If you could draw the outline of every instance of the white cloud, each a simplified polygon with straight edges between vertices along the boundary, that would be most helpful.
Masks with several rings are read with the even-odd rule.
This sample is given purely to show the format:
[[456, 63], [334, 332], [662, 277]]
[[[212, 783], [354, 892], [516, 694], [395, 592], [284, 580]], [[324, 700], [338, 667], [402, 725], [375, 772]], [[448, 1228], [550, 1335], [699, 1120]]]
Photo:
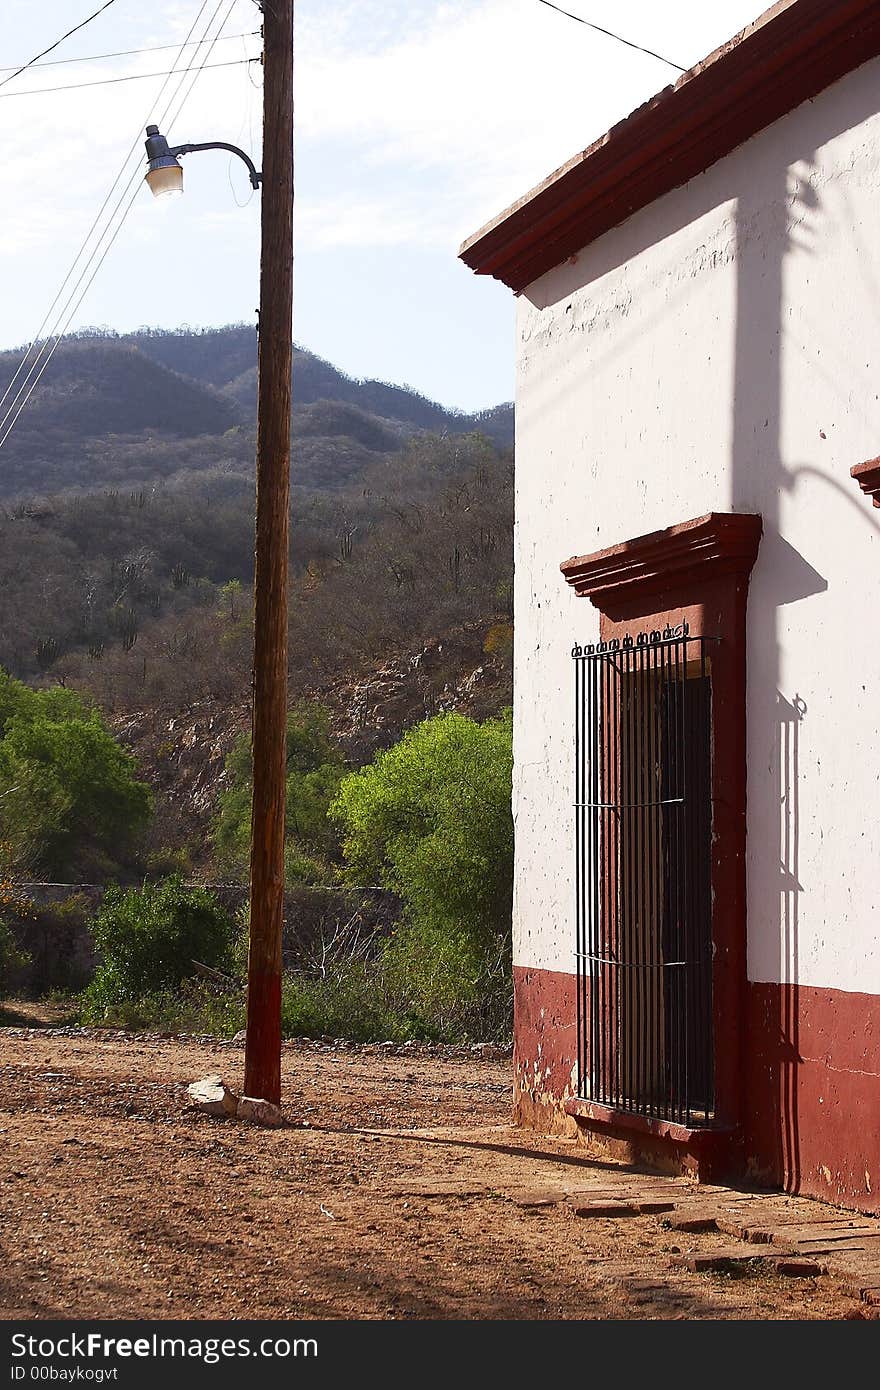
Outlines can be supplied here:
[[[317, 162], [325, 174], [308, 188], [315, 205], [297, 207], [301, 238], [308, 245], [392, 245], [412, 236], [415, 245], [438, 246], [467, 235], [675, 73], [551, 12], [533, 0], [360, 0], [328, 6], [325, 0], [301, 0], [297, 7], [296, 108], [299, 150], [307, 167]], [[22, 194], [3, 222], [0, 255], [48, 244], [63, 205], [65, 240], [83, 234], [133, 139], [139, 160], [143, 126], [167, 104], [157, 100], [161, 78], [70, 92], [0, 100], [0, 137], [4, 142], [4, 180]], [[758, 0], [727, 0], [712, 24], [702, 0], [681, 0], [658, 15], [656, 5], [643, 0], [624, 5], [591, 0], [590, 16], [690, 60], [761, 8]], [[171, 135], [195, 140], [220, 137], [259, 147], [261, 99], [241, 69], [223, 69], [200, 77]], [[77, 53], [181, 41], [190, 27], [195, 4], [167, 0], [109, 32], [97, 22], [72, 41]], [[150, 54], [98, 64], [39, 69], [16, 80], [15, 90], [160, 71], [174, 54]], [[12, 1], [12, 26], [23, 29], [14, 51], [25, 53], [46, 36], [32, 31], [33, 7]], [[253, 0], [239, 0], [226, 29], [230, 33], [259, 27]], [[259, 40], [215, 48], [211, 62], [258, 52]], [[50, 0], [47, 33], [60, 23], [67, 6]]]
[[[547, 10], [532, 0], [485, 0], [481, 3], [425, 3], [397, 29], [386, 25], [387, 40], [380, 48], [358, 42], [377, 6], [349, 5], [336, 12], [335, 24], [307, 23], [299, 48], [297, 110], [301, 143], [346, 149], [371, 173], [393, 224], [401, 224], [401, 200], [433, 182], [446, 207], [452, 194], [459, 233], [465, 236], [677, 74], [651, 58], [637, 53]], [[689, 64], [709, 47], [762, 9], [757, 0], [733, 0], [718, 8], [729, 17], [707, 24], [704, 5], [691, 0], [665, 9], [659, 26], [656, 4], [612, 5], [595, 0], [587, 9], [598, 21], [626, 30]]]
[[298, 249], [323, 250], [342, 248], [425, 246], [447, 247], [452, 233], [448, 225], [436, 215], [436, 210], [406, 204], [403, 200], [353, 200], [341, 195], [336, 198], [319, 199], [301, 203], [295, 221], [295, 235]]

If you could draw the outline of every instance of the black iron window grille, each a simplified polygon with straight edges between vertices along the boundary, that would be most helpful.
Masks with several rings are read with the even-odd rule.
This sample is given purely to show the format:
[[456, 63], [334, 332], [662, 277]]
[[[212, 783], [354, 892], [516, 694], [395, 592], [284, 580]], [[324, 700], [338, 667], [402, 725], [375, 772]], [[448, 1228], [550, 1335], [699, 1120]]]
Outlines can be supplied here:
[[579, 1089], [581, 1097], [618, 1110], [695, 1127], [711, 1125], [714, 1117], [714, 1061], [712, 999], [711, 843], [711, 638], [689, 637], [683, 624], [671, 639], [601, 644], [602, 650], [574, 648], [576, 683], [576, 854]]

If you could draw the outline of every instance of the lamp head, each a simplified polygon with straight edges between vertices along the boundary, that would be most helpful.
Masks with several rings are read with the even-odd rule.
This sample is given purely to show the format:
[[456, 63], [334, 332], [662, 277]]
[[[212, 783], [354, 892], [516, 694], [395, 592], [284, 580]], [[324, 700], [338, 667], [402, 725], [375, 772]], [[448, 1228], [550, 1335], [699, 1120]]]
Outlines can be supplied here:
[[148, 162], [145, 178], [154, 196], [160, 196], [183, 192], [183, 169], [178, 159], [169, 149], [167, 140], [159, 131], [157, 125], [149, 125], [146, 129], [147, 137], [145, 144]]

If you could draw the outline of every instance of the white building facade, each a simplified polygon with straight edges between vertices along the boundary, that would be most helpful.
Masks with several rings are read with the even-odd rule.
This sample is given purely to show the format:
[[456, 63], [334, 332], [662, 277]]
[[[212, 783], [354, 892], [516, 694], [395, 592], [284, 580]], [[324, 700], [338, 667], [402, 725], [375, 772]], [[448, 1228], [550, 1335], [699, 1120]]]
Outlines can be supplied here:
[[461, 248], [466, 263], [507, 282], [518, 294], [515, 603], [515, 866], [516, 1108], [520, 1121], [703, 1176], [744, 1177], [870, 1211], [880, 1206], [880, 509], [880, 276], [880, 3], [787, 0], [573, 161]]

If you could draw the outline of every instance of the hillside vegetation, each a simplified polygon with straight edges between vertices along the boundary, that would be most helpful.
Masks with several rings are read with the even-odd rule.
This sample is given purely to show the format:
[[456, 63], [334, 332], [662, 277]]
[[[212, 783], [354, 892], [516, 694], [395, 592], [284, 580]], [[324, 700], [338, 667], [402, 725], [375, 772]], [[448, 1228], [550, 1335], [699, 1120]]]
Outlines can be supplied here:
[[[209, 830], [228, 779], [224, 759], [250, 724], [254, 505], [253, 428], [233, 394], [253, 369], [253, 329], [236, 327], [212, 332], [84, 336], [57, 354], [24, 430], [14, 432], [17, 453], [0, 452], [0, 477], [52, 476], [57, 484], [0, 499], [0, 668], [38, 688], [65, 686], [91, 699], [121, 733], [157, 798], [148, 852], [186, 843], [191, 863], [210, 869]], [[448, 412], [402, 388], [352, 380], [308, 353], [296, 351], [289, 645], [291, 700], [311, 699], [327, 707], [347, 762], [359, 766], [425, 717], [456, 708], [479, 720], [494, 716], [511, 700], [513, 482], [511, 450], [465, 416]], [[500, 407], [493, 426], [510, 432], [510, 409]], [[150, 401], [164, 400], [159, 430]], [[118, 433], [99, 433], [109, 421]]]
[[[255, 338], [240, 326], [204, 333], [87, 334], [60, 350], [0, 458], [0, 978], [25, 980], [27, 989], [82, 988], [94, 967], [69, 944], [89, 928], [90, 900], [80, 894], [34, 913], [20, 887], [25, 877], [46, 877], [110, 886], [90, 937], [102, 961], [79, 1006], [83, 1020], [232, 1032], [241, 1027], [246, 940], [241, 919], [185, 880], [247, 882], [251, 826], [250, 694], [252, 664]], [[294, 364], [285, 876], [289, 895], [282, 1013], [286, 1032], [366, 1038], [505, 1039], [510, 1027], [510, 731], [513, 535], [512, 411], [505, 405], [478, 418], [449, 411], [402, 387], [353, 379], [299, 349]]]
[[[47, 498], [6, 508], [0, 516], [0, 664], [19, 678], [62, 681], [89, 689], [107, 709], [244, 697], [249, 687], [254, 490], [229, 487], [226, 475], [206, 472], [168, 486]], [[364, 669], [401, 650], [414, 651], [428, 639], [466, 624], [510, 622], [512, 565], [512, 461], [479, 435], [457, 438], [420, 437], [363, 473], [360, 488], [327, 495], [295, 489], [291, 543], [291, 682], [294, 690], [320, 685], [346, 671]]]

